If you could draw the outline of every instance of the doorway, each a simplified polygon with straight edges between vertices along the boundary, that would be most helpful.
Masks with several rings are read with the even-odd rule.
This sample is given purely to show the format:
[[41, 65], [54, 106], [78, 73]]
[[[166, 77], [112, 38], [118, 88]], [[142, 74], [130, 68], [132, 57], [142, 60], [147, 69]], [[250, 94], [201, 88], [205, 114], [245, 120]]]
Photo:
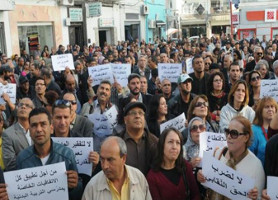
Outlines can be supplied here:
[[105, 47], [104, 46], [104, 43], [107, 42], [107, 34], [106, 36], [107, 31], [103, 30], [99, 31], [99, 43], [101, 48]]
[[84, 44], [84, 41], [83, 30], [82, 26], [78, 26], [80, 25], [76, 26], [70, 26], [69, 29], [69, 41], [71, 45], [75, 45], [76, 44], [80, 46], [82, 48]]

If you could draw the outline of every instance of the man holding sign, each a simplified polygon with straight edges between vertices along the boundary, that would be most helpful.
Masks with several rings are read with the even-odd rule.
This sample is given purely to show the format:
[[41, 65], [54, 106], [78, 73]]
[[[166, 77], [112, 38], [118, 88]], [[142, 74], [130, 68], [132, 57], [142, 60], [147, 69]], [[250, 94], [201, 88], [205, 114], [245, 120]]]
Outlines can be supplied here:
[[30, 133], [31, 137], [34, 142], [32, 146], [23, 150], [19, 155], [16, 161], [17, 163], [17, 169], [29, 168], [51, 164], [65, 161], [67, 173], [69, 193], [69, 197], [73, 200], [77, 200], [81, 198], [82, 192], [82, 183], [78, 179], [78, 175], [74, 152], [72, 150], [60, 144], [58, 144], [52, 141], [50, 136], [53, 130], [51, 122], [51, 116], [45, 108], [36, 108], [31, 111], [29, 117], [30, 129]]

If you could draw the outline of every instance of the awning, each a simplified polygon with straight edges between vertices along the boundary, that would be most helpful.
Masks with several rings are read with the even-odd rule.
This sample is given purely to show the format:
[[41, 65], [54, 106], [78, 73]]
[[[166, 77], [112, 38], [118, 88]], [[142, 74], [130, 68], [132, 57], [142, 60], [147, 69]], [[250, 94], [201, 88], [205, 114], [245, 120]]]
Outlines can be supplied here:
[[156, 23], [157, 27], [165, 26], [166, 24], [164, 21], [160, 20], [156, 20]]
[[178, 32], [178, 29], [170, 28], [166, 31], [166, 35], [170, 35], [174, 34]]

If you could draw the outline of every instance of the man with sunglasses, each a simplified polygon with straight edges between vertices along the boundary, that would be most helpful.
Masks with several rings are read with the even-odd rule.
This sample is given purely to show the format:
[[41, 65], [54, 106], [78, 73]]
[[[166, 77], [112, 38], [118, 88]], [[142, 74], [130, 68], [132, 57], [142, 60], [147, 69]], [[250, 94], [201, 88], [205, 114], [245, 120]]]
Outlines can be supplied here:
[[29, 114], [34, 107], [34, 105], [30, 98], [24, 98], [19, 101], [17, 111], [17, 115], [18, 121], [14, 124], [5, 130], [2, 137], [3, 143], [2, 141], [3, 158], [6, 170], [6, 171], [15, 170], [16, 168], [16, 158], [19, 153], [24, 149], [33, 144], [30, 136], [29, 127], [29, 122], [28, 120]]
[[254, 49], [254, 60], [251, 61], [246, 64], [246, 69], [245, 67], [244, 73], [247, 72], [254, 70], [254, 69], [256, 65], [263, 57], [263, 51], [261, 47], [257, 46]]

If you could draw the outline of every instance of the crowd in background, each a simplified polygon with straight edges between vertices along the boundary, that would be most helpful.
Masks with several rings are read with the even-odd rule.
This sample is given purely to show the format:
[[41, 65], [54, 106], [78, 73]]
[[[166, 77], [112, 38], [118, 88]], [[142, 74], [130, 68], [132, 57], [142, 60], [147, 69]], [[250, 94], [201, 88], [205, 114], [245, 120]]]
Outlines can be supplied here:
[[[201, 185], [205, 181], [200, 164], [202, 160], [199, 156], [199, 137], [202, 132], [226, 133], [228, 146], [213, 152], [216, 158], [230, 167], [255, 180], [255, 187], [247, 193], [250, 199], [268, 199], [265, 188], [266, 176], [278, 176], [277, 154], [278, 113], [277, 115], [278, 103], [271, 97], [260, 98], [261, 80], [272, 79], [278, 80], [278, 35], [268, 41], [264, 35], [261, 41], [255, 35], [249, 40], [244, 34], [242, 40], [236, 41], [228, 35], [223, 34], [219, 37], [190, 39], [186, 38], [176, 41], [156, 40], [154, 44], [147, 43], [143, 40], [121, 41], [114, 45], [105, 43], [103, 47], [95, 46], [61, 45], [57, 48], [45, 46], [29, 53], [25, 50], [8, 58], [3, 52], [0, 58], [0, 84], [15, 83], [17, 87], [15, 105], [7, 94], [1, 92], [0, 107], [0, 127], [1, 139], [0, 164], [2, 172], [54, 163], [64, 160], [75, 163], [74, 158], [69, 159], [70, 153], [55, 144], [50, 138], [46, 139], [53, 149], [46, 154], [39, 154], [42, 147], [46, 148], [37, 135], [40, 131], [49, 133], [53, 137], [94, 137], [94, 149], [90, 152], [88, 160], [93, 164], [93, 172], [91, 176], [79, 174], [75, 164], [66, 165], [70, 199], [88, 199], [97, 198], [96, 193], [101, 193], [103, 199], [111, 198], [108, 194], [95, 188], [97, 184], [104, 184], [109, 190], [113, 199], [118, 199], [139, 190], [146, 194], [145, 199], [224, 199], [227, 198]], [[99, 85], [93, 86], [94, 77], [89, 76], [88, 68], [109, 63], [130, 63], [132, 73], [128, 76], [128, 85], [120, 85], [116, 80], [113, 84], [104, 79]], [[95, 128], [91, 117], [95, 114], [104, 114], [113, 109], [117, 116], [117, 123], [112, 132], [101, 134]], [[174, 83], [167, 79], [162, 80], [158, 78], [158, 63], [180, 63], [183, 72]], [[74, 61], [74, 70], [53, 71], [51, 56], [72, 53]], [[186, 116], [186, 129], [180, 133], [175, 127], [160, 132], [161, 124], [182, 114]], [[114, 166], [107, 157], [110, 144], [113, 151], [121, 153], [113, 160], [119, 164]], [[0, 199], [7, 199], [6, 186], [0, 183]], [[189, 58], [192, 63], [193, 72], [187, 74]], [[63, 159], [52, 152], [65, 151]], [[46, 118], [44, 124], [35, 120]], [[118, 175], [125, 178], [119, 184]], [[40, 159], [36, 160], [31, 156], [37, 154]], [[121, 166], [128, 175], [122, 175]], [[140, 178], [133, 182], [133, 175]], [[141, 188], [134, 183], [137, 181], [141, 183]], [[139, 169], [139, 173], [129, 166]], [[125, 186], [126, 181], [133, 186]]]

